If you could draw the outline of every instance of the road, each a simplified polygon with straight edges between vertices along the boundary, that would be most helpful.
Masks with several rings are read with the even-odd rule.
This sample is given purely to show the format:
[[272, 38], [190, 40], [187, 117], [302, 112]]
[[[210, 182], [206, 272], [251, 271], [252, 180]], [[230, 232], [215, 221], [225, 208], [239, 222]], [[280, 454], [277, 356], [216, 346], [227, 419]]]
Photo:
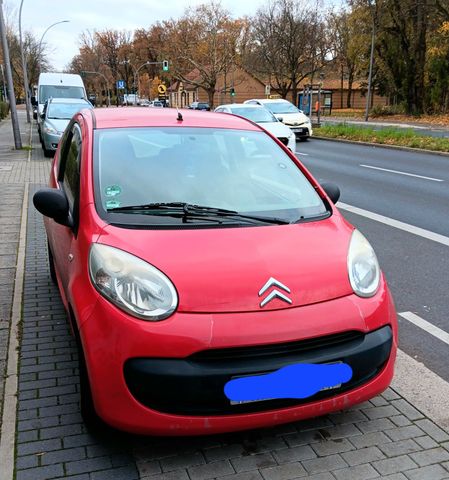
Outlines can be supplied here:
[[[400, 348], [449, 382], [449, 268], [449, 157], [313, 139], [307, 142], [297, 144], [297, 155], [319, 181], [332, 181], [338, 184], [342, 192], [340, 202], [342, 214], [366, 235], [374, 247], [393, 294], [398, 313], [411, 312], [418, 316], [421, 327], [411, 322], [417, 318], [407, 314], [399, 316], [400, 332]], [[398, 228], [392, 219], [409, 224], [404, 229]], [[356, 214], [348, 210], [347, 204], [363, 210]], [[371, 213], [382, 215], [381, 221], [373, 220]], [[438, 241], [432, 240], [432, 233], [441, 235], [434, 236]], [[432, 326], [438, 327], [442, 331], [434, 330]]]

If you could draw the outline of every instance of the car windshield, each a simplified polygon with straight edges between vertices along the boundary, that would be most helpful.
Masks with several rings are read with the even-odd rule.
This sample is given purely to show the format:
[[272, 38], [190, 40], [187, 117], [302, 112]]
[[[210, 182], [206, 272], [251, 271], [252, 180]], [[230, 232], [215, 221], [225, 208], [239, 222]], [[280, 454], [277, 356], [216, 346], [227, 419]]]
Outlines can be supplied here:
[[65, 119], [70, 120], [73, 116], [77, 112], [84, 108], [89, 108], [88, 104], [61, 104], [63, 103], [57, 104], [51, 103], [48, 108], [47, 118], [52, 119]]
[[[297, 221], [303, 218], [314, 218], [327, 214], [326, 208], [316, 191], [292, 159], [264, 132], [209, 128], [165, 127], [148, 127], [144, 128], [120, 128], [95, 130], [94, 149], [98, 207], [112, 216], [118, 216], [112, 210], [121, 207], [178, 202], [231, 210], [239, 213], [272, 217], [289, 222]], [[139, 212], [142, 216], [163, 215], [165, 211], [131, 210], [121, 217], [130, 217]]]
[[48, 98], [71, 98], [80, 99], [85, 97], [84, 90], [82, 87], [75, 86], [57, 85], [41, 85], [39, 93], [39, 103], [44, 104]]
[[207, 108], [209, 107], [209, 104], [207, 103], [198, 103], [198, 107], [202, 107]]
[[301, 113], [299, 109], [289, 102], [270, 102], [263, 105], [273, 113], [275, 114], [290, 113], [294, 114]]
[[265, 108], [231, 107], [231, 112], [234, 114], [239, 115], [248, 119], [256, 123], [266, 123], [277, 122], [277, 120], [270, 111], [266, 110]]

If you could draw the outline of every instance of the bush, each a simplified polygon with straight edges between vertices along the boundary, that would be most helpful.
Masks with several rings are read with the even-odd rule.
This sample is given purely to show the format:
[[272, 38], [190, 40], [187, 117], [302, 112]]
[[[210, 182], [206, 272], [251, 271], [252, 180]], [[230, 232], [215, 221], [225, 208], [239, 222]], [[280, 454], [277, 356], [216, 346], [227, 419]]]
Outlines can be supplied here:
[[403, 115], [406, 113], [405, 108], [403, 105], [394, 105], [386, 106], [376, 105], [371, 109], [370, 114], [373, 117], [379, 117], [397, 115]]
[[0, 119], [6, 118], [5, 117], [8, 115], [9, 111], [9, 104], [5, 102], [1, 102], [0, 100]]

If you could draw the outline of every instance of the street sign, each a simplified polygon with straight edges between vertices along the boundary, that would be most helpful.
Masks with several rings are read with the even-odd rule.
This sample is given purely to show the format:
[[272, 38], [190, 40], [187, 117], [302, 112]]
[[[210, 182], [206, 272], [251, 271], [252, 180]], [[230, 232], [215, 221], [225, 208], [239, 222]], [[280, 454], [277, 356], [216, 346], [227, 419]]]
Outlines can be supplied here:
[[116, 83], [117, 89], [125, 89], [125, 81], [123, 80], [118, 80]]
[[158, 93], [162, 94], [166, 94], [165, 93], [167, 89], [167, 87], [165, 85], [161, 84], [159, 85], [158, 86]]

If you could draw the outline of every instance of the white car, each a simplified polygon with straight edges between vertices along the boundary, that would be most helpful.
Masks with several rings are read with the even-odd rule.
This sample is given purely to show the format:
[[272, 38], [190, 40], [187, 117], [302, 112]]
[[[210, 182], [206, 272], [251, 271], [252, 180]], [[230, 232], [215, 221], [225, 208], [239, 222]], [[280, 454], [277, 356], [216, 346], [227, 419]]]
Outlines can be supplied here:
[[290, 128], [295, 133], [297, 140], [306, 140], [313, 135], [311, 120], [303, 112], [290, 102], [284, 99], [252, 99], [244, 102], [244, 104], [259, 105], [263, 106], [272, 112], [276, 118], [277, 118]]
[[270, 133], [277, 138], [293, 152], [295, 152], [296, 142], [296, 138], [294, 133], [274, 116], [270, 111], [263, 107], [258, 105], [242, 104], [229, 104], [218, 106], [214, 111], [238, 115], [248, 119], [258, 124]]

